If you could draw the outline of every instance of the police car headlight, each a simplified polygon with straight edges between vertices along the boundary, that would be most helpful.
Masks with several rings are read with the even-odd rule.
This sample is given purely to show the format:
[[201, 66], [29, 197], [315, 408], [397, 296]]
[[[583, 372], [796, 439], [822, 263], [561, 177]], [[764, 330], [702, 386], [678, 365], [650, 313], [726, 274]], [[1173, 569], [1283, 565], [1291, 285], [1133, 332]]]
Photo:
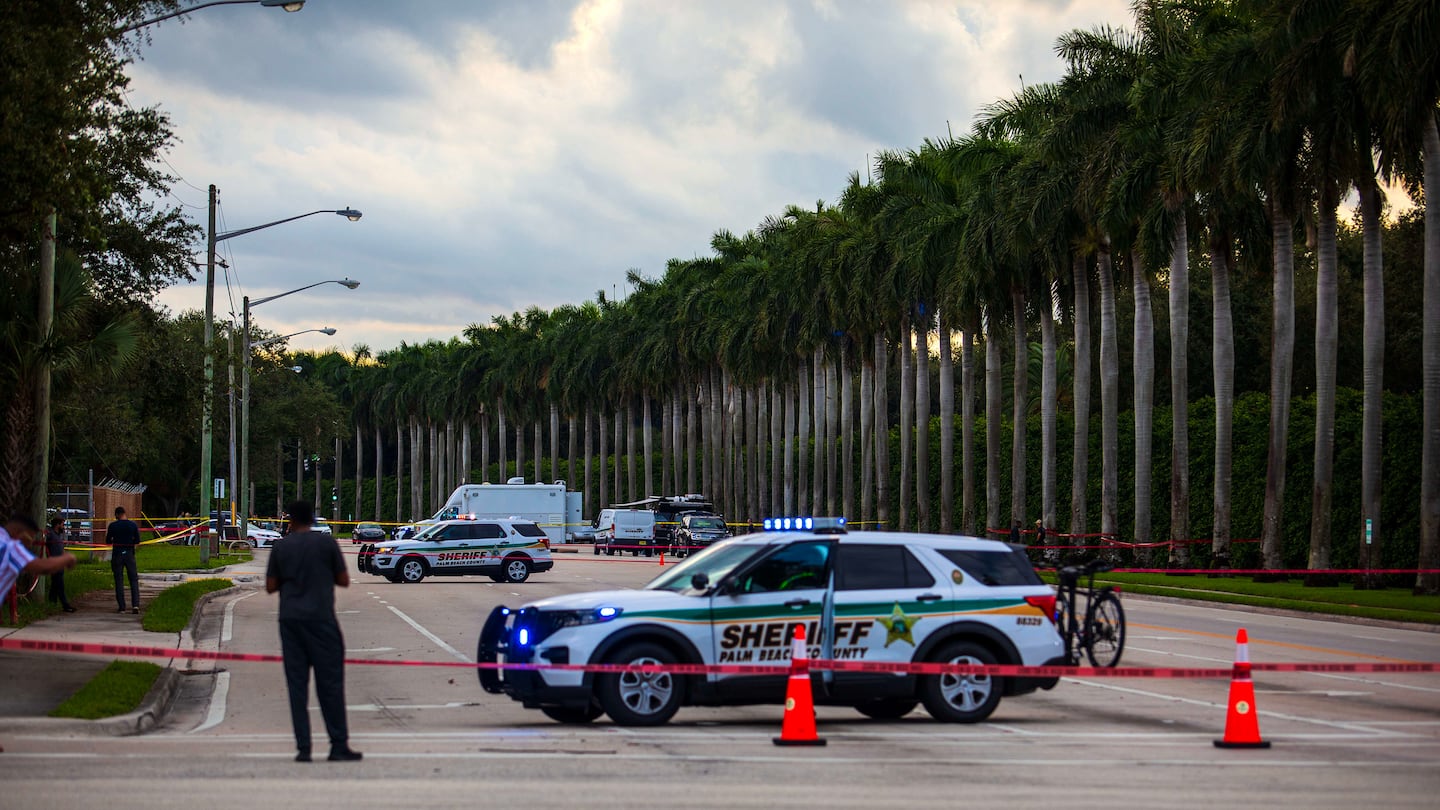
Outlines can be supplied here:
[[393, 547], [376, 547], [373, 552], [375, 554], [388, 554], [393, 551]]
[[604, 622], [612, 620], [620, 615], [623, 609], [618, 607], [603, 606], [589, 610], [563, 611], [547, 612], [546, 619], [550, 627], [555, 630]]

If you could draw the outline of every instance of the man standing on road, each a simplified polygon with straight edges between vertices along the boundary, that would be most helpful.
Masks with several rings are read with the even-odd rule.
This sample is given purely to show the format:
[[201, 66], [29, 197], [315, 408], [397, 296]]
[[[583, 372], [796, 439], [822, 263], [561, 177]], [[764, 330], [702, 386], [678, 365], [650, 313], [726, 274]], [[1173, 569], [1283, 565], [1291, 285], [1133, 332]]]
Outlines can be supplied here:
[[348, 587], [350, 580], [338, 543], [329, 535], [313, 531], [314, 507], [307, 501], [296, 501], [288, 506], [289, 524], [287, 534], [275, 543], [269, 559], [266, 576], [266, 593], [280, 592], [279, 627], [292, 720], [297, 746], [296, 762], [311, 762], [311, 734], [308, 707], [310, 669], [314, 668], [317, 696], [331, 745], [330, 761], [354, 761], [362, 759], [362, 754], [349, 748], [344, 689], [344, 641], [334, 608], [334, 587]]
[[118, 608], [117, 613], [126, 613], [126, 607], [122, 572], [128, 574], [131, 596], [131, 614], [140, 614], [136, 551], [140, 541], [139, 527], [132, 521], [126, 519], [126, 509], [122, 506], [117, 506], [114, 511], [115, 520], [110, 523], [106, 532], [106, 543], [112, 546], [111, 565]]

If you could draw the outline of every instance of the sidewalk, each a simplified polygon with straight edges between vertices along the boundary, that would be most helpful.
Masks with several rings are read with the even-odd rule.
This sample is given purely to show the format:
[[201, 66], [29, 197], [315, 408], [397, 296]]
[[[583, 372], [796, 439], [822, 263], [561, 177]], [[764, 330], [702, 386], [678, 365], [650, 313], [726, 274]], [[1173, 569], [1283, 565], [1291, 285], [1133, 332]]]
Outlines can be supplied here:
[[[102, 657], [23, 653], [6, 650], [0, 653], [0, 735], [43, 734], [117, 736], [142, 733], [162, 721], [178, 688], [180, 670], [188, 667], [188, 659], [144, 659], [165, 667], [150, 693], [134, 713], [95, 721], [47, 717], [48, 713], [105, 668], [112, 659]], [[58, 614], [20, 628], [0, 627], [0, 638], [181, 648], [214, 647], [219, 639], [196, 639], [194, 632], [204, 604], [214, 598], [233, 594], [235, 589], [227, 589], [202, 596], [189, 627], [179, 633], [153, 633], [141, 629], [141, 616], [117, 612], [113, 591], [94, 591], [76, 600], [77, 613]], [[160, 591], [188, 579], [229, 578], [242, 588], [263, 584], [264, 562], [252, 561], [212, 572], [140, 574], [141, 611]]]

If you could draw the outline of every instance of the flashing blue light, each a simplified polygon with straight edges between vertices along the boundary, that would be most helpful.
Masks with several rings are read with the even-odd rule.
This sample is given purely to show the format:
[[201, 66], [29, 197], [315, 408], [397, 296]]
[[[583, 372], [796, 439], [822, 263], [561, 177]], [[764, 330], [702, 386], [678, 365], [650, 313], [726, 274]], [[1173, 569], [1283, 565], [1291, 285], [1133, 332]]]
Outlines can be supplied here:
[[803, 527], [805, 530], [809, 530], [813, 529], [813, 521], [810, 517], [803, 518]]
[[792, 519], [787, 517], [782, 520], [782, 529], [787, 530], [791, 529]]
[[511, 611], [507, 608], [503, 607], [501, 609], [501, 615], [506, 616], [510, 615]]
[[769, 531], [773, 530], [774, 519], [770, 518], [765, 518], [762, 523], [763, 531]]
[[597, 612], [598, 616], [602, 618], [612, 618], [618, 614], [618, 609], [613, 607], [600, 607]]
[[518, 646], [524, 646], [528, 645], [528, 638], [529, 634], [527, 628], [522, 628], [518, 630], [517, 639]]

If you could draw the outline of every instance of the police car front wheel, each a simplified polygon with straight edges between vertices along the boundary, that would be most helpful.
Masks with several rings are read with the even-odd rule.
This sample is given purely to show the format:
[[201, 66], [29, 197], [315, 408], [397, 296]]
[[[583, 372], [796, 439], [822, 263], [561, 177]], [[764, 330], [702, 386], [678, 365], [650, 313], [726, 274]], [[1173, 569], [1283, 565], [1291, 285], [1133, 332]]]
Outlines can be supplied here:
[[418, 557], [409, 557], [401, 560], [399, 567], [401, 580], [406, 583], [418, 583], [423, 580], [427, 573], [424, 561]]
[[[683, 681], [670, 672], [649, 672], [629, 671], [620, 673], [606, 673], [597, 678], [597, 696], [601, 706], [615, 723], [622, 726], [651, 726], [666, 723], [678, 710], [683, 700]], [[676, 658], [669, 651], [659, 645], [648, 643], [637, 643], [625, 647], [610, 658], [610, 662], [636, 666], [673, 664]]]
[[[922, 677], [919, 693], [925, 708], [935, 719], [946, 722], [971, 723], [983, 721], [993, 713], [1002, 696], [1002, 680], [988, 675], [963, 675], [947, 673]], [[987, 649], [973, 642], [955, 641], [944, 645], [931, 659], [936, 662], [950, 664], [988, 665], [997, 663], [994, 655]]]

